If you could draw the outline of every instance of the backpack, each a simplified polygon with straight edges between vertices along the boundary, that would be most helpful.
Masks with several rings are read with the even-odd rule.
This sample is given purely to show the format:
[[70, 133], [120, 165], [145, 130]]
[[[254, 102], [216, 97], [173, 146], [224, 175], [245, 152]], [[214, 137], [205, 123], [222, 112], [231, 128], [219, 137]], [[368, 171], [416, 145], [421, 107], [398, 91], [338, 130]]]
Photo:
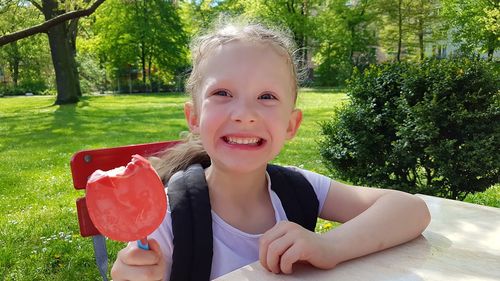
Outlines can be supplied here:
[[[168, 196], [172, 220], [173, 242], [174, 246], [172, 258], [172, 266], [170, 281], [189, 281], [209, 280], [211, 271], [213, 250], [212, 222], [208, 186], [205, 178], [204, 169], [200, 164], [193, 164], [185, 170], [173, 175], [167, 184], [168, 188], [167, 196]], [[288, 168], [272, 165], [268, 165], [266, 169], [272, 182], [271, 189], [278, 195], [287, 216], [288, 220], [296, 223], [311, 231], [314, 231], [318, 214], [319, 202], [313, 188], [306, 178], [301, 174]]]

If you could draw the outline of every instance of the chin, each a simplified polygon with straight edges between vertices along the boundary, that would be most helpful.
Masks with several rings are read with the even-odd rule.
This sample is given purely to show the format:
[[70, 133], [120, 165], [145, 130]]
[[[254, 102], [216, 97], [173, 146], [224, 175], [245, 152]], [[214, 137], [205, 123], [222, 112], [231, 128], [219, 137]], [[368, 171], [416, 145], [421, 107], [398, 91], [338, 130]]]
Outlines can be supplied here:
[[266, 167], [268, 162], [260, 163], [255, 163], [255, 160], [251, 163], [244, 161], [212, 161], [212, 166], [213, 166], [218, 169], [220, 169], [231, 172], [232, 173], [240, 174], [247, 173], [252, 173], [259, 170], [265, 170]]

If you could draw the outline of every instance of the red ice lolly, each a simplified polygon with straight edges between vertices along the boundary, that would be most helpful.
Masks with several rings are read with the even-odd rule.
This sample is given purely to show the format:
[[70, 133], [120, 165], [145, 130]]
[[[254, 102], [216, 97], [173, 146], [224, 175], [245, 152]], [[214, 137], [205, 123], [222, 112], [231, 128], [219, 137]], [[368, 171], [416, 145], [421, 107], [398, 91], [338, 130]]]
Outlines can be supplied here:
[[132, 161], [125, 167], [120, 167], [107, 171], [97, 170], [89, 178], [86, 189], [86, 201], [90, 218], [97, 229], [105, 236], [118, 241], [127, 242], [137, 240], [140, 248], [149, 249], [147, 242], [147, 236], [153, 232], [161, 223], [165, 215], [167, 207], [167, 202], [163, 185], [161, 179], [148, 161], [140, 155], [132, 155]]

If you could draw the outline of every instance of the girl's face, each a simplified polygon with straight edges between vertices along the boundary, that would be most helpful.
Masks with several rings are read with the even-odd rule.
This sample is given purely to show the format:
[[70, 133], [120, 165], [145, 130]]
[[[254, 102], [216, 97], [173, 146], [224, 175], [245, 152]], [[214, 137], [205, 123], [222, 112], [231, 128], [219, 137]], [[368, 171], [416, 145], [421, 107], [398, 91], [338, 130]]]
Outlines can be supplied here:
[[294, 108], [295, 99], [294, 88], [294, 81], [291, 74], [290, 66], [285, 56], [281, 55], [269, 45], [247, 42], [235, 41], [218, 47], [200, 64], [202, 77], [195, 107], [190, 103], [186, 103], [185, 112], [192, 132], [200, 134], [201, 140], [205, 149], [210, 157], [214, 166], [224, 169], [241, 172], [249, 172], [263, 167], [277, 155], [286, 141], [294, 136], [300, 124], [302, 116], [300, 110]]

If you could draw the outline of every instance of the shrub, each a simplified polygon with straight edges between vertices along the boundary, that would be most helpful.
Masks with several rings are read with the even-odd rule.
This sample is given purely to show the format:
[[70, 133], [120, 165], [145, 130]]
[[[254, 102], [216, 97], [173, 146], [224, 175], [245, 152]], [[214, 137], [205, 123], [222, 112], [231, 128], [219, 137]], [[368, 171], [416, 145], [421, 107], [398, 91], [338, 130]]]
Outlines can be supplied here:
[[325, 57], [315, 70], [314, 75], [314, 81], [316, 86], [324, 87], [325, 86], [344, 86], [347, 79], [353, 67], [349, 61], [343, 58], [335, 57]]
[[499, 180], [500, 141], [500, 101], [498, 64], [466, 59], [442, 60], [431, 59], [420, 63], [397, 63], [372, 66], [361, 73], [356, 71], [348, 84], [349, 104], [335, 111], [335, 116], [329, 121], [322, 124], [322, 133], [324, 137], [320, 142], [321, 155], [332, 172], [345, 180], [358, 184], [398, 189], [414, 193], [421, 193], [462, 200], [467, 194], [483, 191]]
[[47, 91], [47, 86], [43, 80], [29, 80], [28, 79], [21, 81], [17, 86], [9, 85], [0, 85], [0, 94], [3, 94], [7, 96], [25, 95], [27, 93], [31, 93], [37, 95], [42, 94], [46, 89]]

